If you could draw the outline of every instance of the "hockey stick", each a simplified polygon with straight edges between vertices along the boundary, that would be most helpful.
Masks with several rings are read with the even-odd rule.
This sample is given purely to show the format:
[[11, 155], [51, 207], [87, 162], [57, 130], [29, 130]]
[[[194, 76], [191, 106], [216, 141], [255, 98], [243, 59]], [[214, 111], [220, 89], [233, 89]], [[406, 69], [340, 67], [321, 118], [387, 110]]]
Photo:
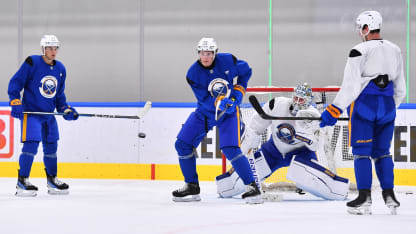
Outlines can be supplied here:
[[[321, 122], [322, 118], [320, 117], [299, 117], [289, 116], [285, 117], [277, 116], [272, 116], [265, 113], [261, 105], [257, 99], [254, 95], [249, 96], [249, 100], [251, 104], [256, 111], [263, 119], [274, 120], [320, 120]], [[347, 118], [341, 117], [343, 118], [338, 118], [338, 121], [349, 121], [349, 118]]]
[[[144, 116], [150, 109], [152, 105], [153, 104], [149, 101], [147, 101], [144, 106], [143, 108], [138, 115], [118, 115], [98, 114], [94, 114], [82, 113], [78, 113], [78, 116], [87, 117], [109, 118], [113, 118], [130, 119], [142, 119]], [[65, 113], [49, 112], [23, 112], [24, 114], [43, 115], [65, 115]]]

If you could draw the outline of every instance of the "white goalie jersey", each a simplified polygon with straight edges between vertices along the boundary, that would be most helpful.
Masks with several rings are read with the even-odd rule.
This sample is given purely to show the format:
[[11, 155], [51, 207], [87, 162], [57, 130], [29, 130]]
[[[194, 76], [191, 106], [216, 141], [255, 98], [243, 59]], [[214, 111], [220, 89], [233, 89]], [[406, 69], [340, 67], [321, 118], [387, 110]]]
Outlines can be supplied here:
[[[255, 115], [249, 124], [247, 131], [254, 131], [254, 135], [259, 135], [266, 130], [265, 129], [271, 125], [271, 128], [273, 141], [276, 147], [283, 155], [292, 151], [306, 146], [308, 148], [312, 151], [317, 151], [319, 144], [319, 121], [303, 120], [270, 120], [262, 119], [259, 115]], [[291, 109], [292, 99], [284, 97], [278, 97], [263, 105], [263, 110], [269, 115], [281, 117], [292, 116]], [[309, 106], [307, 109], [298, 111], [296, 117], [321, 117], [319, 112], [314, 106]], [[245, 154], [244, 149], [257, 147], [254, 145], [247, 146], [243, 144], [250, 144], [250, 140], [243, 141], [242, 149]]]

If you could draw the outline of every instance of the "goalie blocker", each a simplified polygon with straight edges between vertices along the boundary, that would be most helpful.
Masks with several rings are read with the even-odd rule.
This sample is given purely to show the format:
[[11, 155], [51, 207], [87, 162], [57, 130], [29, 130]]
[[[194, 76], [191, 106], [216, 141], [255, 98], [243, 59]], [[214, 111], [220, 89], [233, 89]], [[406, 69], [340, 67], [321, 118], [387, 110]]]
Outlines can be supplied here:
[[[287, 173], [287, 179], [295, 182], [297, 187], [302, 189], [318, 197], [328, 200], [343, 200], [347, 198], [349, 182], [347, 178], [340, 177], [334, 174], [327, 169], [316, 163], [302, 157], [295, 156], [292, 160]], [[232, 167], [232, 169], [221, 175], [216, 177], [217, 191], [220, 197], [227, 198], [241, 194], [245, 191], [245, 187], [242, 181], [237, 174]], [[255, 154], [255, 165], [258, 175], [260, 181], [263, 181], [272, 174], [272, 172], [265, 159], [261, 151], [260, 151]]]

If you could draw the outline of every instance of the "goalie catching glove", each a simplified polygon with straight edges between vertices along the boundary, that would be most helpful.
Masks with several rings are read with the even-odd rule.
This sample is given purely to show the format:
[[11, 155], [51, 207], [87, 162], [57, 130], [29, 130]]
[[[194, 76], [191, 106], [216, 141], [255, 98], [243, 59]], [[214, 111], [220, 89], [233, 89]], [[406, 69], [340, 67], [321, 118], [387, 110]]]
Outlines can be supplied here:
[[[304, 131], [308, 131], [315, 132], [319, 127], [319, 121], [317, 120], [298, 120], [300, 121], [296, 121], [296, 125], [297, 129], [300, 129]], [[319, 118], [320, 117], [320, 113], [315, 109], [306, 109], [304, 110], [299, 110], [296, 115], [296, 117], [315, 117]]]
[[251, 149], [260, 147], [261, 140], [261, 136], [254, 131], [254, 130], [249, 127], [247, 127], [243, 134], [242, 138], [241, 139], [242, 144], [241, 145], [241, 150], [244, 155], [247, 155]]

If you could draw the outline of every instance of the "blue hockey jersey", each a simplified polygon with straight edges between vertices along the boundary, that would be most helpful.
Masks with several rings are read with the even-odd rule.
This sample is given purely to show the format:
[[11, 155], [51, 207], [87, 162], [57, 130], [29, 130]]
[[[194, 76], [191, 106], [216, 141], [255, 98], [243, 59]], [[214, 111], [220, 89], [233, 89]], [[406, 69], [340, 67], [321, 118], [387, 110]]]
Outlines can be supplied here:
[[231, 54], [227, 53], [218, 53], [212, 65], [207, 68], [203, 67], [197, 60], [189, 69], [186, 78], [194, 93], [197, 100], [197, 108], [206, 116], [211, 119], [215, 119], [215, 104], [216, 96], [212, 95], [212, 90], [209, 90], [210, 84], [213, 80], [220, 78], [228, 82], [228, 89], [233, 90], [234, 85], [238, 85], [246, 89], [248, 81], [251, 77], [252, 71], [247, 62], [238, 59]]
[[64, 91], [65, 87], [66, 71], [65, 67], [61, 62], [54, 60], [53, 65], [47, 64], [40, 55], [33, 55], [28, 57], [27, 57], [25, 61], [9, 82], [8, 93], [10, 100], [21, 99], [20, 93], [24, 88], [22, 103], [24, 111], [53, 112], [56, 108], [60, 111], [67, 107], [66, 98]]

